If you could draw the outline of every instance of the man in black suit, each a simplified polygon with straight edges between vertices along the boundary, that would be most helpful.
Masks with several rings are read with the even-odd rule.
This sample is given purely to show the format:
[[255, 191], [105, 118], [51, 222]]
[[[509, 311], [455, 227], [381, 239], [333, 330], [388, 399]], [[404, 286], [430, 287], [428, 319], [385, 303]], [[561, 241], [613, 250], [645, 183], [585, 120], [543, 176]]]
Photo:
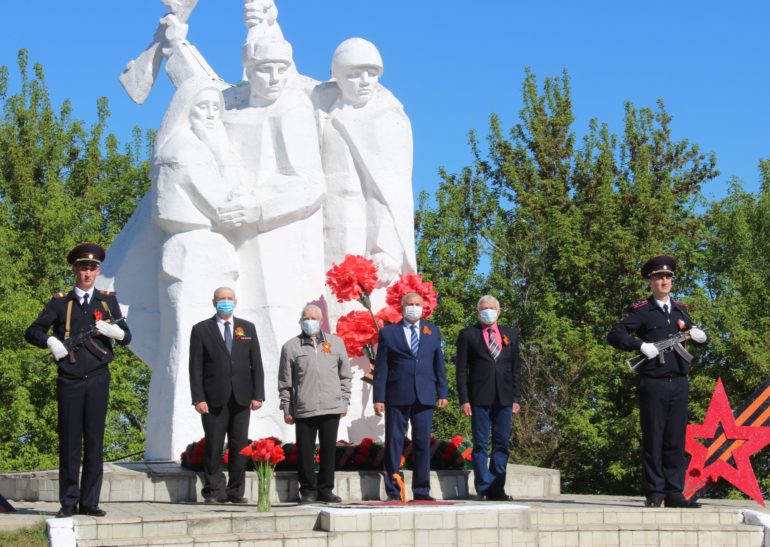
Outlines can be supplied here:
[[688, 413], [689, 386], [688, 381], [689, 363], [677, 350], [660, 353], [654, 343], [682, 331], [688, 331], [689, 339], [699, 345], [708, 341], [705, 332], [694, 326], [685, 303], [675, 301], [669, 296], [677, 266], [676, 261], [671, 256], [661, 255], [649, 259], [641, 268], [642, 277], [646, 279], [652, 293], [648, 298], [637, 302], [626, 309], [620, 321], [614, 325], [608, 335], [608, 342], [617, 349], [628, 351], [639, 351], [648, 359], [637, 368], [639, 375], [638, 392], [643, 453], [642, 459], [646, 490], [646, 507], [662, 506], [692, 508], [699, 507], [698, 503], [686, 499], [682, 493], [687, 465], [685, 454], [685, 441]]
[[[192, 399], [196, 411], [201, 414], [205, 437], [204, 482], [202, 493], [206, 503], [247, 503], [244, 493], [247, 458], [239, 453], [247, 445], [250, 411], [260, 409], [264, 400], [264, 376], [259, 342], [254, 324], [232, 316], [237, 302], [234, 291], [228, 287], [220, 287], [214, 293], [213, 304], [217, 312], [213, 317], [194, 325], [191, 333], [189, 361], [189, 371]], [[229, 478], [226, 486], [222, 466], [222, 451], [226, 435], [229, 451]]]
[[[478, 301], [477, 310], [480, 323], [463, 329], [459, 334], [456, 345], [456, 377], [459, 400], [464, 415], [471, 417], [473, 441], [473, 453], [474, 481], [478, 500], [509, 501], [513, 498], [504, 491], [513, 414], [520, 411], [521, 390], [519, 352], [519, 336], [517, 330], [497, 324], [500, 313], [499, 302], [493, 296], [485, 295]], [[488, 454], [488, 441], [491, 433], [492, 442], [491, 460]]]
[[[100, 517], [106, 514], [98, 505], [103, 477], [103, 442], [109, 395], [110, 374], [108, 364], [113, 359], [112, 340], [125, 346], [131, 341], [131, 333], [122, 316], [115, 293], [95, 289], [94, 284], [100, 272], [100, 266], [106, 255], [105, 249], [96, 243], [80, 243], [66, 256], [75, 277], [75, 285], [72, 291], [55, 293], [43, 310], [25, 333], [25, 340], [34, 345], [51, 350], [58, 367], [57, 389], [59, 449], [59, 493], [61, 508], [56, 517], [70, 517], [77, 511], [81, 514]], [[79, 347], [66, 348], [62, 341], [94, 328], [96, 334]], [[81, 448], [84, 456], [82, 479], [79, 484]]]

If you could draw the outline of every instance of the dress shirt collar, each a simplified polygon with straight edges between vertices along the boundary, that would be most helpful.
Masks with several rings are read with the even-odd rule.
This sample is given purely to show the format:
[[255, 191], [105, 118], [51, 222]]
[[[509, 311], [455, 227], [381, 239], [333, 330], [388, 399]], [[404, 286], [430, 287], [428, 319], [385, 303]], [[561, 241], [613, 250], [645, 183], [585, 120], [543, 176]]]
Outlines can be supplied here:
[[78, 300], [78, 301], [82, 303], [83, 297], [86, 294], [88, 294], [89, 302], [92, 300], [94, 292], [94, 287], [92, 287], [88, 291], [84, 291], [78, 287], [76, 286], [75, 285], [74, 290], [75, 294]]

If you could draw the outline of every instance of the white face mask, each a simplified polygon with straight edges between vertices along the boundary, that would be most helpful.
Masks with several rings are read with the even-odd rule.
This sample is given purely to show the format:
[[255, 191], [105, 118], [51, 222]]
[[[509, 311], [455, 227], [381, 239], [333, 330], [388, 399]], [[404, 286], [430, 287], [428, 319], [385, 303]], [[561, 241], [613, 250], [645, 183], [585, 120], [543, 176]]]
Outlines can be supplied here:
[[483, 309], [478, 312], [480, 320], [483, 324], [490, 325], [494, 324], [497, 320], [498, 316], [497, 310], [491, 308], [489, 309]]
[[422, 317], [423, 311], [422, 306], [416, 305], [406, 305], [403, 310], [403, 314], [407, 321], [414, 322], [418, 320]]

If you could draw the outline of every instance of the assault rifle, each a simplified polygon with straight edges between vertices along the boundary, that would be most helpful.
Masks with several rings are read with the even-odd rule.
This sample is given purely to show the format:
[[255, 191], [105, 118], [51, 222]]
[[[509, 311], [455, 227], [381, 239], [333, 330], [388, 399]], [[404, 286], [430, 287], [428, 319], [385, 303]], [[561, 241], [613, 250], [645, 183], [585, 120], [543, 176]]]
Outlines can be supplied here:
[[[653, 343], [659, 352], [657, 359], [659, 364], [664, 364], [665, 360], [665, 352], [675, 351], [688, 364], [692, 361], [693, 357], [684, 347], [682, 343], [689, 339], [689, 331], [682, 330], [675, 334], [670, 335], [664, 339]], [[645, 355], [640, 353], [636, 356], [625, 360], [631, 370], [636, 370], [638, 366], [647, 361], [648, 359]], [[709, 327], [697, 327], [705, 332]]]
[[[82, 331], [67, 338], [62, 342], [68, 352], [67, 358], [70, 364], [76, 364], [75, 351], [84, 346], [96, 357], [100, 359], [106, 356], [108, 352], [99, 342], [93, 339], [100, 334], [94, 325]], [[32, 363], [33, 366], [49, 361], [51, 357], [50, 352], [36, 359]], [[114, 321], [109, 317], [103, 320], [109, 323]], [[123, 322], [124, 318], [120, 317], [115, 323]]]

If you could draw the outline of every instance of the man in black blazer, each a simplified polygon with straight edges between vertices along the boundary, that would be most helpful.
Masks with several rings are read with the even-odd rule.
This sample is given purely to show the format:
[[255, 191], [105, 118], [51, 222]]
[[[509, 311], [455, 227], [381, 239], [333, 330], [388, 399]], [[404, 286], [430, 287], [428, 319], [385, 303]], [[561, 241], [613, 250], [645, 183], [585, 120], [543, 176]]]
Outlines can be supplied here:
[[[248, 503], [244, 497], [247, 457], [240, 454], [247, 442], [250, 411], [260, 409], [264, 400], [264, 376], [259, 342], [254, 324], [232, 316], [237, 302], [234, 291], [228, 287], [220, 287], [214, 293], [213, 303], [217, 312], [214, 316], [195, 325], [191, 331], [189, 371], [192, 399], [196, 411], [201, 414], [205, 437], [204, 482], [202, 493], [206, 503]], [[222, 450], [226, 434], [228, 440], [229, 456], [229, 479], [226, 486], [222, 469]]]
[[[456, 377], [459, 400], [463, 413], [471, 418], [473, 441], [473, 456], [474, 481], [478, 499], [486, 499], [496, 501], [508, 501], [512, 499], [505, 491], [506, 471], [508, 462], [512, 415], [520, 411], [521, 389], [519, 353], [519, 335], [516, 330], [497, 324], [500, 313], [499, 302], [493, 296], [485, 295], [478, 301], [477, 310], [480, 323], [463, 329], [459, 334], [456, 345]], [[488, 441], [491, 433], [492, 440], [491, 459], [488, 454]]]

